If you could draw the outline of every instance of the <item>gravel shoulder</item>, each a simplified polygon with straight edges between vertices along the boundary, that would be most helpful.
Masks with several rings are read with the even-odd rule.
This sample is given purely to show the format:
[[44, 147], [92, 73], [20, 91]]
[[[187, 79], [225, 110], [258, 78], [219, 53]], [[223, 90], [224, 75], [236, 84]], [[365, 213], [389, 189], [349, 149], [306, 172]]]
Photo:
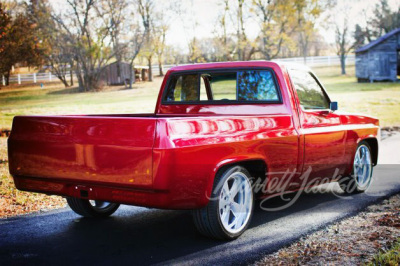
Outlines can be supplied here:
[[255, 263], [257, 265], [319, 265], [323, 264], [338, 265], [356, 265], [365, 264], [372, 261], [375, 255], [379, 252], [385, 252], [391, 248], [400, 238], [400, 195], [396, 195], [378, 204], [372, 205], [366, 208], [366, 210], [353, 217], [338, 222], [301, 239], [287, 247], [283, 248], [276, 252], [267, 256]]

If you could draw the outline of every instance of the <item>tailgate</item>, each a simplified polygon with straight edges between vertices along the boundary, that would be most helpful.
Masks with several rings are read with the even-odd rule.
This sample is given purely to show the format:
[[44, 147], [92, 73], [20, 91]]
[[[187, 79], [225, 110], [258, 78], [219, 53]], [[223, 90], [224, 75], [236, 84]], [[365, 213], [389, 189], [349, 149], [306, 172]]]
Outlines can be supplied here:
[[156, 123], [156, 117], [113, 117], [91, 116], [62, 116], [48, 117], [20, 116], [14, 118], [12, 130], [9, 140], [9, 162], [10, 172], [13, 176], [41, 178], [57, 180], [64, 179], [77, 184], [84, 183], [98, 183], [146, 187], [152, 187], [152, 152]]

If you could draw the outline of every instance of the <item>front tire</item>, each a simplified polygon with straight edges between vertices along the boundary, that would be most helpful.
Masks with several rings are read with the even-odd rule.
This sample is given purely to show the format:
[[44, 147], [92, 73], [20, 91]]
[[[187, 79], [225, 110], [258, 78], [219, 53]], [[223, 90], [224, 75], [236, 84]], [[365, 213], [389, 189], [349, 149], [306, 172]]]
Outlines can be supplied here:
[[94, 200], [90, 200], [82, 199], [71, 197], [67, 197], [67, 202], [70, 208], [76, 213], [82, 216], [87, 217], [91, 217], [102, 218], [110, 216], [112, 214], [119, 208], [120, 204]]
[[200, 233], [208, 237], [224, 240], [232, 240], [237, 238], [246, 230], [250, 223], [252, 217], [254, 205], [254, 195], [251, 185], [249, 172], [244, 168], [240, 166], [233, 166], [218, 174], [215, 179], [210, 201], [207, 206], [201, 209], [192, 211], [193, 217], [196, 227]]
[[371, 183], [372, 179], [373, 167], [371, 149], [369, 145], [366, 141], [361, 141], [358, 146], [355, 154], [353, 164], [351, 176], [342, 178], [339, 182], [339, 184], [343, 191], [348, 194], [362, 193], [366, 191], [369, 187]]

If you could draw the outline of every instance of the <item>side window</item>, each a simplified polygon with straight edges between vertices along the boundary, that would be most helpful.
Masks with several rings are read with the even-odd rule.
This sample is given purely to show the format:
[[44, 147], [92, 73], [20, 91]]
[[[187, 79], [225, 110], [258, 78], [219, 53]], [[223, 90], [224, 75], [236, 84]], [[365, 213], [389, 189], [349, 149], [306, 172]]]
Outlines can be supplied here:
[[184, 102], [199, 101], [199, 92], [198, 88], [199, 82], [197, 73], [191, 75], [184, 75], [176, 76], [172, 77], [171, 81], [167, 90], [166, 99], [164, 99], [168, 102]]
[[208, 80], [212, 92], [213, 98], [213, 100], [236, 100], [236, 90], [237, 76], [236, 72], [232, 72], [234, 73], [211, 73], [203, 74], [202, 77]]
[[277, 88], [273, 77], [271, 71], [255, 71], [238, 71], [238, 99], [242, 101], [278, 101], [279, 99]]
[[316, 80], [309, 72], [297, 70], [290, 70], [289, 72], [297, 93], [301, 106], [305, 109], [329, 109], [329, 100]]

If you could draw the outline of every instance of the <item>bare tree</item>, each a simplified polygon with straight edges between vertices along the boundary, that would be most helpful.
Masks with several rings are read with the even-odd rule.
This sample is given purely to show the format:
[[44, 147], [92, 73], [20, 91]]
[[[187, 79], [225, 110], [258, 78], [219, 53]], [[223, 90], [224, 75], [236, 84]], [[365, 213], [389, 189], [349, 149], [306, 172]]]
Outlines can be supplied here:
[[188, 44], [189, 50], [188, 61], [191, 63], [201, 63], [206, 62], [206, 57], [205, 59], [201, 49], [200, 40], [194, 36], [190, 40]]
[[67, 0], [68, 8], [65, 15], [61, 16], [53, 16], [55, 20], [64, 31], [68, 39], [72, 44], [76, 65], [75, 71], [79, 84], [79, 88], [83, 91], [98, 90], [102, 88], [103, 84], [101, 78], [104, 68], [111, 59], [115, 57], [115, 52], [112, 48], [112, 44], [113, 40], [112, 36], [114, 21], [105, 21], [101, 18], [110, 16], [106, 13], [110, 11], [105, 9], [101, 2], [97, 0], [88, 0], [84, 1], [76, 0]]
[[57, 32], [52, 36], [59, 36], [55, 39], [48, 39], [51, 49], [51, 53], [46, 54], [46, 58], [50, 65], [52, 73], [56, 75], [59, 80], [63, 83], [65, 87], [69, 87], [74, 85], [73, 75], [73, 71], [75, 63], [74, 59], [73, 50], [72, 46], [68, 38], [63, 33]]
[[175, 7], [174, 11], [178, 16], [180, 20], [184, 30], [186, 39], [187, 47], [189, 52], [187, 56], [187, 61], [191, 63], [199, 63], [206, 61], [202, 58], [201, 51], [199, 45], [199, 38], [193, 33], [196, 33], [198, 29], [199, 23], [196, 16], [196, 10], [194, 10], [193, 1], [185, 1], [181, 0], [176, 2], [180, 4]]
[[336, 52], [340, 59], [341, 67], [341, 74], [344, 75], [346, 74], [346, 58], [349, 52], [353, 49], [355, 44], [351, 39], [351, 35], [349, 32], [349, 25], [347, 16], [345, 16], [342, 23], [337, 22], [336, 20], [335, 27], [335, 36]]
[[171, 19], [165, 11], [165, 9], [174, 9], [172, 4], [164, 4], [161, 8], [156, 5], [154, 0], [137, 0], [137, 4], [138, 12], [141, 18], [143, 29], [143, 43], [140, 55], [146, 59], [149, 69], [149, 81], [153, 80], [152, 66], [153, 58], [156, 57], [159, 68], [159, 72], [161, 76], [164, 76], [162, 67], [163, 59], [166, 47], [166, 35], [169, 28], [169, 24]]
[[167, 9], [172, 12], [164, 12], [160, 10], [156, 10], [154, 15], [153, 26], [152, 32], [153, 30], [153, 42], [158, 64], [160, 77], [164, 75], [163, 70], [162, 63], [163, 65], [165, 51], [167, 47], [166, 40], [167, 32], [169, 31], [171, 22], [175, 17], [177, 7], [174, 2], [173, 4], [169, 3], [169, 4], [163, 6], [163, 9]]
[[236, 5], [230, 8], [234, 13], [232, 17], [236, 18], [236, 42], [237, 40], [236, 51], [238, 60], [250, 60], [256, 51], [256, 47], [255, 43], [250, 41], [247, 35], [245, 27], [247, 20], [252, 16], [248, 15], [250, 10], [249, 6], [245, 4], [245, 0], [237, 0]]
[[310, 1], [296, 1], [295, 5], [297, 13], [297, 28], [298, 42], [298, 46], [304, 59], [304, 63], [306, 63], [307, 57], [309, 55], [310, 43], [316, 38], [317, 32], [316, 25], [323, 11], [328, 8], [332, 5], [331, 0], [319, 1], [312, 0]]
[[305, 0], [296, 1], [284, 0], [253, 0], [254, 12], [257, 16], [260, 27], [260, 34], [258, 38], [260, 45], [259, 50], [266, 60], [270, 60], [277, 57], [280, 53], [283, 45], [292, 45], [293, 43], [291, 36], [298, 26], [298, 21], [296, 21], [297, 9], [303, 5]]
[[133, 74], [135, 60], [140, 52], [144, 42], [145, 38], [145, 33], [140, 29], [139, 25], [133, 25], [129, 28], [131, 28], [131, 32], [132, 36], [129, 40], [126, 47], [124, 54], [124, 58], [129, 61], [130, 69], [131, 69], [130, 74], [130, 79], [129, 77], [130, 82], [129, 87], [132, 88], [132, 84], [134, 80], [134, 72]]
[[387, 0], [381, 0], [375, 5], [374, 14], [373, 16], [368, 22], [372, 30], [372, 35], [377, 38], [395, 29], [400, 27], [400, 3], [398, 3], [397, 10], [392, 10]]
[[148, 65], [148, 80], [153, 82], [152, 66], [152, 62], [153, 56], [155, 51], [153, 43], [154, 38], [153, 33], [154, 35], [153, 21], [155, 13], [154, 8], [154, 0], [137, 0], [138, 12], [141, 18], [144, 31], [144, 37], [142, 50], [139, 52], [146, 58]]
[[99, 5], [95, 6], [96, 10], [98, 14], [102, 14], [101, 18], [104, 25], [107, 25], [109, 22], [110, 33], [110, 37], [112, 41], [112, 47], [115, 57], [117, 65], [117, 75], [119, 82], [125, 81], [128, 77], [123, 76], [121, 72], [121, 65], [123, 57], [127, 44], [121, 40], [122, 35], [124, 35], [124, 30], [128, 27], [130, 22], [129, 17], [129, 11], [128, 4], [127, 0], [102, 0]]
[[248, 38], [247, 33], [246, 26], [252, 16], [250, 14], [251, 6], [249, 5], [250, 1], [240, 0], [235, 1], [221, 0], [222, 11], [217, 20], [217, 25], [218, 27], [215, 33], [216, 37], [223, 48], [224, 52], [223, 60], [250, 60], [256, 51], [256, 46], [254, 42]]
[[232, 39], [228, 32], [229, 22], [229, 10], [230, 12], [229, 0], [223, 0], [222, 5], [222, 11], [219, 15], [217, 19], [217, 27], [214, 34], [216, 35], [216, 40], [219, 45], [217, 46], [222, 49], [222, 54], [220, 59], [223, 61], [229, 61], [233, 60], [233, 56], [232, 56], [235, 50], [235, 45], [232, 41]]
[[[365, 6], [362, 12], [364, 23], [359, 23], [365, 25], [365, 26], [357, 30], [358, 37], [364, 36], [368, 42], [380, 37], [385, 34], [395, 29], [400, 27], [400, 3], [393, 11], [387, 0], [380, 0], [378, 3], [377, 2], [372, 10], [370, 6]], [[372, 12], [374, 14], [371, 16], [368, 11]]]
[[162, 25], [162, 24], [155, 30], [154, 35], [154, 43], [155, 53], [157, 57], [157, 59], [159, 70], [159, 74], [160, 76], [164, 76], [162, 64], [163, 62], [163, 58], [166, 47], [166, 34], [168, 30], [168, 26], [166, 25]]
[[177, 65], [185, 62], [185, 60], [186, 54], [180, 49], [179, 49], [172, 45], [166, 45], [164, 55], [164, 60], [163, 60], [165, 64], [170, 64]]
[[244, 14], [243, 10], [244, 0], [238, 0], [237, 13], [237, 49], [238, 59], [240, 60], [244, 60], [245, 54], [245, 47], [247, 42], [247, 38], [245, 30], [244, 21]]
[[51, 5], [48, 4], [47, 1], [32, 1], [30, 5], [28, 5], [28, 13], [31, 19], [37, 26], [38, 32], [37, 30], [38, 37], [41, 41], [41, 48], [44, 52], [43, 55], [46, 62], [51, 66], [51, 70], [64, 85], [66, 87], [73, 86], [73, 76], [74, 58], [72, 44], [70, 40], [62, 27], [52, 19], [52, 15], [54, 12]]

